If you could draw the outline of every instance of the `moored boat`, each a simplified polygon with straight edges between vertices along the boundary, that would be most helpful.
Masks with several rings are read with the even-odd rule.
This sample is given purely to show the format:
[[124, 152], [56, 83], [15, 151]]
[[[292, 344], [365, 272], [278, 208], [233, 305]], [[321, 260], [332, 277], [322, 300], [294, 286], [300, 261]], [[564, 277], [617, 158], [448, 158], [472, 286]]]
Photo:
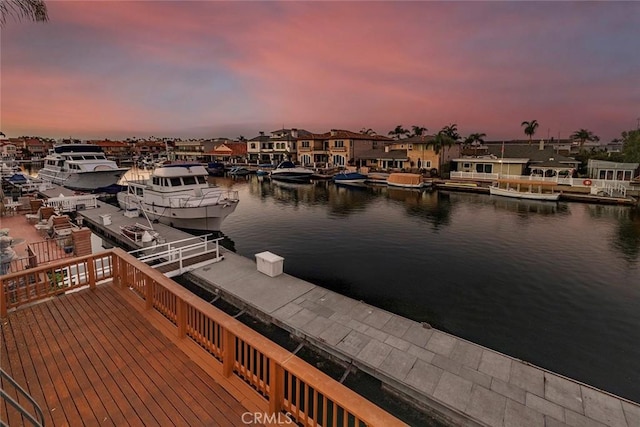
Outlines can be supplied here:
[[343, 171], [333, 176], [334, 183], [339, 184], [364, 184], [367, 179], [367, 175], [356, 172], [349, 172]]
[[299, 167], [295, 166], [293, 162], [288, 161], [284, 161], [279, 164], [275, 169], [271, 171], [270, 175], [272, 179], [290, 181], [300, 182], [309, 181], [314, 173], [314, 171], [303, 167]]
[[228, 174], [234, 176], [244, 176], [250, 174], [250, 170], [247, 168], [243, 166], [234, 166], [229, 170]]
[[554, 192], [553, 189], [554, 183], [550, 183], [539, 181], [520, 181], [500, 180], [493, 183], [489, 190], [491, 195], [523, 199], [546, 201], [558, 201], [560, 196], [560, 192]]
[[135, 243], [141, 244], [143, 246], [149, 246], [153, 244], [153, 242], [158, 241], [159, 233], [150, 227], [141, 224], [135, 223], [137, 224], [130, 225], [120, 226], [121, 234], [126, 237], [130, 240]]
[[387, 185], [405, 188], [421, 188], [425, 187], [422, 175], [413, 173], [391, 173], [387, 179]]
[[142, 210], [151, 221], [156, 220], [164, 224], [179, 228], [197, 230], [219, 231], [223, 220], [236, 209], [238, 202], [238, 192], [219, 188], [208, 183], [208, 172], [202, 164], [183, 164], [177, 163], [162, 166], [155, 168], [147, 180], [127, 181], [127, 191], [118, 193], [118, 201], [121, 208], [126, 210], [137, 209]]
[[101, 147], [96, 145], [88, 144], [61, 144], [54, 147], [44, 161], [44, 166], [38, 173], [38, 178], [73, 190], [90, 191], [117, 183], [129, 168], [119, 168], [115, 162], [107, 159]]

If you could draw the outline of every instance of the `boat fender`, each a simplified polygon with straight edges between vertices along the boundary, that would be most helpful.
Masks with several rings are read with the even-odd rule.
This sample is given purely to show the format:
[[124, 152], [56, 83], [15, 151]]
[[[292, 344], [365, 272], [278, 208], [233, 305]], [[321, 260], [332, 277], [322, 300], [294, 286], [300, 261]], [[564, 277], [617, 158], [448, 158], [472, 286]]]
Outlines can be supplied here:
[[586, 179], [583, 181], [583, 185], [587, 186], [591, 186], [592, 185], [592, 181], [588, 179]]

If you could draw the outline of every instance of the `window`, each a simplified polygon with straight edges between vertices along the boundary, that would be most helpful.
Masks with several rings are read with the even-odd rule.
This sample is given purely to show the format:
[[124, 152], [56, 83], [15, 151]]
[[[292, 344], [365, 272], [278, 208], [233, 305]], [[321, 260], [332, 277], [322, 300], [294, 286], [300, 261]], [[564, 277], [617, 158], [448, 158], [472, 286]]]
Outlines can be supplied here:
[[462, 164], [463, 170], [470, 170], [471, 168], [471, 163], [465, 162]]
[[342, 140], [336, 140], [338, 141], [334, 141], [334, 147], [339, 148], [343, 148], [344, 146], [344, 141]]
[[180, 178], [170, 178], [171, 186], [177, 187], [182, 185]]
[[309, 148], [310, 146], [310, 145], [309, 141], [302, 141], [301, 143], [301, 147], [305, 148]]
[[184, 185], [191, 185], [196, 184], [196, 178], [193, 176], [182, 177]]
[[413, 144], [408, 144], [408, 150], [413, 150]]
[[256, 144], [255, 143], [251, 143], [251, 149], [255, 149], [256, 148]]
[[432, 161], [428, 160], [424, 162], [424, 167], [427, 168], [431, 168], [431, 162]]
[[492, 173], [492, 164], [486, 164], [478, 163], [480, 164], [476, 164], [476, 172], [481, 173]]
[[335, 155], [333, 157], [333, 163], [336, 165], [340, 166], [344, 166], [345, 164], [345, 156]]
[[198, 183], [201, 184], [206, 184], [207, 182], [207, 180], [205, 176], [200, 176], [196, 177], [198, 178]]

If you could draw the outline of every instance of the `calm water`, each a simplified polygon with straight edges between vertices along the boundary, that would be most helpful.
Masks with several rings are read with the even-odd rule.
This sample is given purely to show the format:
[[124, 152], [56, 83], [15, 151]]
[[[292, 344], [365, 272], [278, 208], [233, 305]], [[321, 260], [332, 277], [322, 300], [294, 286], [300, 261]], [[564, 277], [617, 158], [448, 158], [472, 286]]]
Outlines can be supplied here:
[[330, 182], [310, 184], [281, 184], [253, 177], [246, 179], [215, 178], [219, 185], [239, 190], [241, 201], [235, 213], [225, 220], [222, 230], [238, 253], [250, 258], [265, 249], [285, 257], [285, 272], [418, 321], [426, 321], [436, 327], [485, 346], [636, 401], [640, 401], [640, 213], [632, 208], [571, 203], [526, 202], [465, 193], [421, 192], [380, 187], [354, 188], [337, 187]]

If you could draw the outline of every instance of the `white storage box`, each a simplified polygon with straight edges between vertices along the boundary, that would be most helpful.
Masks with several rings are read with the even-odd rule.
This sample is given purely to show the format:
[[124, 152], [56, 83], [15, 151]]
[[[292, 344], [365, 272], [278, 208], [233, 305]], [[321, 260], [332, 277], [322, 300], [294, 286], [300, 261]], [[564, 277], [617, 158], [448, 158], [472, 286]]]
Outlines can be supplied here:
[[104, 214], [99, 216], [102, 218], [103, 225], [112, 225], [111, 214]]
[[256, 258], [257, 268], [258, 271], [271, 277], [275, 277], [283, 273], [284, 258], [270, 252], [266, 251], [255, 255]]

